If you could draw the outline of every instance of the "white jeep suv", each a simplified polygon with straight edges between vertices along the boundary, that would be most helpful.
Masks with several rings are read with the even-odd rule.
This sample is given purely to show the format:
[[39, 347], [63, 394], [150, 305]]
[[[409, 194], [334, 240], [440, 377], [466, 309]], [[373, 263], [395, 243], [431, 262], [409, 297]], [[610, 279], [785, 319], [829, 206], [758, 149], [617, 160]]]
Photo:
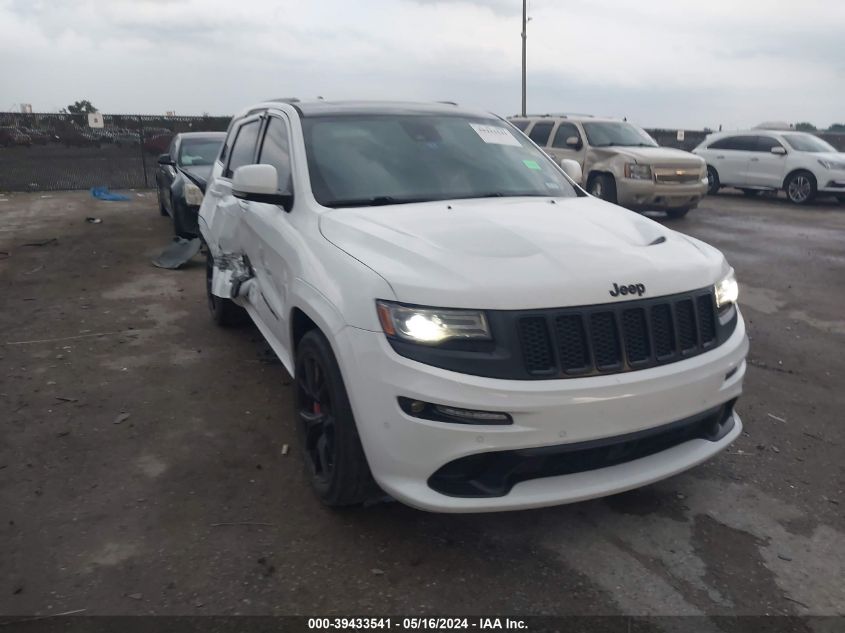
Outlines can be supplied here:
[[642, 486], [690, 468], [725, 449], [742, 431], [734, 404], [741, 391], [748, 345], [733, 271], [717, 249], [586, 194], [541, 150], [495, 115], [442, 104], [264, 102], [234, 117], [200, 210], [200, 230], [207, 247], [207, 292], [213, 318], [222, 325], [236, 324], [246, 312], [295, 378], [296, 423], [310, 480], [319, 497], [329, 505], [355, 504], [384, 493], [420, 509], [456, 512], [507, 510], [579, 501]]
[[788, 199], [795, 204], [808, 204], [819, 194], [836, 195], [841, 202], [845, 202], [845, 155], [817, 136], [805, 132], [754, 129], [743, 132], [723, 132], [710, 135], [693, 152], [706, 160], [710, 194], [714, 194], [724, 186], [738, 188], [751, 197], [763, 191], [784, 190]]

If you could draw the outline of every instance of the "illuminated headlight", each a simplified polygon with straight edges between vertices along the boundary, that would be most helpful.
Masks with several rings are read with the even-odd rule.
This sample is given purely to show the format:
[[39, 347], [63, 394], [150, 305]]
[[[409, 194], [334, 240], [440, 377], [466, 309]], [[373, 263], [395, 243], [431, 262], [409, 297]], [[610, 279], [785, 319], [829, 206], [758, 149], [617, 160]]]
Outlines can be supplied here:
[[818, 163], [827, 169], [834, 170], [845, 170], [845, 162], [840, 161], [836, 161], [824, 159], [819, 159]]
[[652, 173], [651, 166], [647, 165], [641, 165], [634, 163], [626, 163], [624, 169], [625, 177], [629, 179], [640, 180], [652, 180]]
[[389, 336], [417, 343], [436, 344], [453, 339], [491, 340], [490, 330], [484, 313], [480, 311], [414, 307], [406, 306], [384, 301], [377, 301], [378, 316], [385, 333]]
[[736, 302], [738, 298], [739, 288], [733, 269], [731, 269], [727, 276], [715, 285], [715, 289], [716, 303], [718, 308], [724, 307]]
[[200, 206], [203, 199], [203, 193], [199, 187], [192, 183], [186, 183], [183, 190], [186, 203], [190, 206]]

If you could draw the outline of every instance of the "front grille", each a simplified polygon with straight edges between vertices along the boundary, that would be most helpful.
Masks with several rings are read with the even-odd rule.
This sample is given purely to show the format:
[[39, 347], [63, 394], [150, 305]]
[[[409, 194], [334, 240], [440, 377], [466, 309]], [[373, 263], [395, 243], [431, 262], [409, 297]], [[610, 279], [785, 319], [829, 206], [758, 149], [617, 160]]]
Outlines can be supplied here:
[[534, 377], [563, 377], [581, 375], [618, 373], [680, 360], [704, 351], [715, 345], [717, 338], [717, 316], [712, 291], [708, 289], [664, 298], [631, 301], [614, 304], [546, 311], [518, 317], [516, 324], [525, 372]]
[[595, 354], [595, 365], [602, 370], [610, 370], [620, 366], [622, 359], [616, 320], [612, 311], [592, 313], [590, 321], [590, 340]]
[[566, 372], [583, 372], [589, 368], [591, 361], [582, 318], [580, 314], [558, 316], [555, 320], [555, 330], [558, 353], [562, 369]]
[[519, 336], [526, 367], [530, 373], [537, 374], [549, 372], [554, 369], [554, 359], [551, 347], [551, 343], [545, 319], [541, 317], [523, 319], [520, 324]]
[[703, 178], [697, 168], [654, 168], [655, 182], [663, 184], [692, 184], [697, 182]]
[[715, 348], [728, 339], [738, 323], [738, 311], [730, 307], [717, 313], [713, 291], [711, 287], [673, 295], [650, 298], [635, 298], [609, 303], [577, 307], [522, 310], [489, 310], [485, 312], [492, 335], [488, 341], [451, 340], [438, 345], [420, 345], [392, 337], [388, 338], [393, 350], [402, 356], [422, 363], [462, 374], [509, 380], [544, 380], [612, 374], [642, 369], [679, 361]]
[[628, 360], [631, 364], [639, 363], [648, 360], [651, 348], [650, 342], [650, 338], [648, 334], [645, 310], [641, 308], [634, 308], [623, 311], [623, 335], [625, 342], [625, 347]]
[[654, 344], [653, 350], [657, 359], [670, 357], [677, 349], [675, 341], [675, 330], [672, 317], [672, 313], [670, 304], [659, 304], [652, 307], [650, 311], [651, 313], [652, 337]]

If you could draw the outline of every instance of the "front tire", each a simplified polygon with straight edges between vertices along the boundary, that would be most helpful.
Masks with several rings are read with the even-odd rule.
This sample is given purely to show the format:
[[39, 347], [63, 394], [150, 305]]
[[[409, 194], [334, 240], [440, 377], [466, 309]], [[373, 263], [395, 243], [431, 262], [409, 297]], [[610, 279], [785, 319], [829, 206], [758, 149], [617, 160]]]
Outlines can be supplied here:
[[785, 185], [785, 189], [788, 200], [794, 204], [799, 205], [809, 204], [815, 197], [817, 190], [815, 178], [809, 171], [798, 171], [788, 176]]
[[160, 188], [157, 188], [157, 193], [160, 215], [166, 217], [168, 214], [166, 209], [163, 203], [162, 193]]
[[613, 176], [609, 174], [597, 174], [591, 178], [588, 189], [590, 194], [605, 201], [617, 204], [617, 189], [615, 180]]
[[304, 335], [296, 349], [295, 379], [296, 393], [295, 400], [298, 434], [308, 477], [312, 487], [324, 504], [333, 507], [361, 504], [372, 496], [377, 489], [366, 460], [339, 367], [329, 342], [319, 330], [313, 329]]
[[709, 195], [713, 195], [717, 194], [721, 186], [718, 174], [714, 167], [708, 165], [707, 168], [708, 188], [707, 192]]
[[236, 327], [244, 324], [248, 317], [246, 311], [229, 299], [218, 297], [211, 292], [212, 284], [214, 260], [211, 252], [206, 244], [206, 286], [208, 306], [213, 320], [218, 326], [225, 327]]
[[691, 209], [693, 207], [688, 206], [684, 207], [676, 208], [666, 210], [666, 214], [668, 218], [675, 219], [679, 219], [685, 217]]

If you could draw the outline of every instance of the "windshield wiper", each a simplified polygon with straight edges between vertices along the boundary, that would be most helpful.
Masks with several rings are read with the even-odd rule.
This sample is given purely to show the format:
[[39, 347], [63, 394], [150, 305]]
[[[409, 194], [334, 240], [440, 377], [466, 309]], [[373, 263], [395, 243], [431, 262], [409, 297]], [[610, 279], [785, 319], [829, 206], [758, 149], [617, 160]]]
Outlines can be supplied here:
[[325, 207], [338, 208], [380, 206], [451, 200], [502, 197], [550, 197], [546, 194], [533, 192], [510, 192], [492, 191], [440, 197], [407, 197], [377, 196], [369, 198], [338, 200], [322, 203]]
[[508, 197], [552, 197], [547, 194], [534, 192], [506, 192], [496, 191], [494, 192], [482, 192], [463, 195], [449, 196], [448, 200], [485, 198]]
[[398, 204], [405, 204], [431, 201], [435, 199], [428, 197], [404, 197], [382, 196], [377, 196], [369, 198], [350, 199], [330, 201], [322, 204], [324, 206], [334, 208], [362, 207], [373, 206], [382, 206]]

